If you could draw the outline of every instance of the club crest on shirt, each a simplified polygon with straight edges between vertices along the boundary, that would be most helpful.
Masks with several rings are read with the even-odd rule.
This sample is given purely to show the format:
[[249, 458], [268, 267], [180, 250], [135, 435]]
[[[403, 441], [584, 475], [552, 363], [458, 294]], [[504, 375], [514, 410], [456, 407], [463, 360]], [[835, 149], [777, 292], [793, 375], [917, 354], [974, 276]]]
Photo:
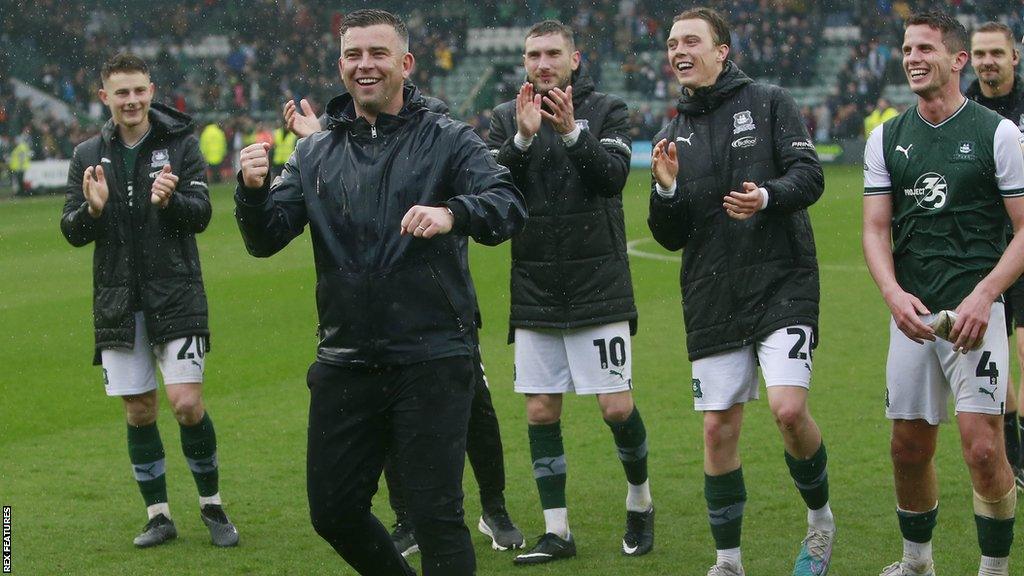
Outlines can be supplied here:
[[960, 141], [957, 146], [952, 158], [953, 161], [972, 161], [976, 159], [975, 150], [976, 147], [974, 141]]
[[154, 150], [152, 154], [151, 162], [151, 166], [159, 168], [169, 164], [169, 153], [167, 149], [161, 149], [159, 150]]
[[581, 129], [579, 130], [589, 130], [589, 121], [586, 119], [576, 119], [575, 121], [575, 125]]
[[734, 134], [739, 134], [748, 131], [755, 130], [756, 128], [752, 118], [751, 112], [748, 110], [734, 114]]

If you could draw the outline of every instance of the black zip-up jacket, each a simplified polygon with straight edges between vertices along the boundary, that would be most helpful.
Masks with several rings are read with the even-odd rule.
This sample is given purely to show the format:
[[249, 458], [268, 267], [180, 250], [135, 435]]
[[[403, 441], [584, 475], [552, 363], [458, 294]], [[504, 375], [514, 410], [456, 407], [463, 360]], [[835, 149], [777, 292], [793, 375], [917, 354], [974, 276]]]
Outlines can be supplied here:
[[[402, 365], [453, 356], [471, 356], [476, 343], [476, 304], [466, 262], [467, 235], [484, 244], [495, 245], [507, 239], [521, 227], [526, 215], [524, 203], [507, 170], [496, 163], [469, 126], [428, 110], [417, 89], [409, 85], [403, 90], [404, 106], [398, 115], [379, 114], [374, 125], [356, 116], [351, 96], [346, 94], [331, 100], [326, 111], [331, 119], [327, 129], [300, 140], [280, 179], [257, 190], [247, 189], [240, 183], [236, 195], [236, 216], [249, 253], [263, 258], [279, 251], [309, 223], [317, 272], [316, 298], [319, 318], [318, 361], [338, 365]], [[447, 206], [456, 218], [452, 232], [428, 240], [399, 235], [401, 218], [414, 205]]]
[[488, 144], [498, 163], [508, 167], [517, 186], [524, 192], [530, 216], [523, 230], [512, 238], [510, 342], [517, 327], [570, 328], [629, 320], [634, 331], [637, 317], [627, 256], [622, 193], [629, 171], [631, 150], [627, 107], [620, 98], [595, 91], [594, 82], [579, 68], [572, 77], [574, 116], [581, 130], [578, 140], [568, 148], [548, 122], [543, 122], [530, 147], [523, 151], [515, 146], [514, 137], [517, 132], [515, 101], [506, 102], [494, 109]]
[[[811, 326], [817, 335], [819, 304], [819, 276], [812, 230], [806, 209], [823, 194], [823, 174], [814, 148], [793, 99], [779, 87], [754, 82], [729, 61], [714, 85], [682, 96], [678, 105], [679, 115], [654, 139], [675, 142], [680, 166], [675, 195], [666, 199], [652, 187], [648, 224], [656, 240], [668, 250], [684, 249], [680, 278], [689, 358], [694, 360], [756, 342], [779, 328], [801, 324]], [[769, 191], [769, 205], [746, 220], [734, 220], [725, 213], [722, 199], [732, 191], [739, 191], [743, 181], [751, 181]]]
[[[1024, 83], [1020, 75], [1015, 75], [1011, 92], [1004, 96], [995, 98], [988, 98], [981, 92], [979, 80], [975, 79], [967, 89], [965, 96], [994, 111], [1003, 117], [1017, 124], [1018, 128], [1024, 130]], [[1012, 222], [1007, 216], [1007, 243], [1013, 238], [1013, 229]], [[1021, 278], [1016, 283], [1021, 284]]]
[[[127, 181], [122, 177], [123, 163], [114, 140], [119, 137], [113, 121], [108, 121], [99, 134], [76, 146], [72, 157], [60, 227], [69, 244], [80, 247], [95, 241], [93, 272], [94, 282], [93, 310], [96, 350], [94, 362], [99, 363], [99, 349], [133, 347], [135, 330], [134, 311], [144, 312], [150, 342], [156, 344], [187, 336], [209, 336], [207, 303], [195, 237], [207, 227], [212, 214], [206, 181], [206, 165], [194, 134], [195, 125], [190, 117], [162, 104], [153, 103], [149, 112], [151, 131], [141, 146], [132, 177], [137, 199], [129, 199]], [[94, 220], [89, 214], [82, 187], [84, 169], [90, 166], [102, 166], [108, 186], [108, 200], [100, 217]], [[149, 199], [152, 182], [166, 162], [180, 180], [165, 209], [154, 206]]]

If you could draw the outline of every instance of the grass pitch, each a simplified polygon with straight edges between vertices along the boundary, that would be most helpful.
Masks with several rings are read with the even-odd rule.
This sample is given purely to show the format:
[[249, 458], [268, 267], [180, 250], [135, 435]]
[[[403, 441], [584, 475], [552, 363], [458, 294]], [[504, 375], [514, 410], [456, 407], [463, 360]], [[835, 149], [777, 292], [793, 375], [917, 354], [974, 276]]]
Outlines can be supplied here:
[[[214, 549], [198, 516], [196, 491], [178, 444], [179, 430], [164, 402], [159, 422], [165, 446], [170, 503], [180, 539], [159, 549], [135, 550], [130, 541], [146, 521], [143, 506], [129, 470], [121, 402], [105, 397], [99, 368], [92, 367], [91, 248], [73, 249], [57, 229], [62, 198], [50, 197], [0, 202], [0, 504], [11, 507], [13, 574], [224, 574], [323, 575], [354, 574], [310, 528], [305, 497], [306, 370], [315, 351], [314, 269], [307, 234], [273, 258], [261, 261], [246, 254], [232, 215], [231, 189], [221, 186], [213, 189], [214, 219], [199, 241], [211, 312], [212, 351], [207, 364], [205, 399], [218, 431], [222, 495], [242, 537], [239, 549]], [[570, 522], [580, 553], [576, 559], [539, 567], [512, 568], [512, 553], [496, 553], [474, 528], [480, 511], [475, 484], [467, 464], [466, 507], [481, 574], [703, 575], [715, 557], [704, 504], [700, 420], [692, 405], [679, 299], [678, 258], [658, 248], [646, 227], [648, 175], [635, 171], [625, 191], [628, 235], [638, 253], [630, 257], [641, 327], [633, 345], [635, 396], [648, 428], [652, 490], [658, 510], [655, 552], [640, 558], [624, 558], [619, 551], [624, 521], [625, 480], [610, 436], [594, 399], [567, 397], [562, 421], [567, 450]], [[826, 194], [811, 211], [822, 270], [821, 342], [816, 354], [811, 406], [829, 450], [832, 503], [840, 529], [831, 575], [871, 576], [901, 555], [888, 451], [889, 425], [884, 416], [884, 376], [888, 313], [862, 262], [859, 235], [861, 178], [859, 167], [829, 167]], [[784, 464], [782, 443], [764, 400], [748, 405], [741, 447], [749, 497], [744, 524], [744, 563], [749, 575], [787, 575], [805, 529], [805, 510]], [[512, 392], [512, 349], [506, 345], [509, 250], [472, 246], [472, 268], [484, 317], [483, 356], [502, 428], [508, 477], [507, 500], [514, 519], [531, 539], [542, 532], [543, 522], [531, 471], [522, 398]], [[936, 563], [943, 574], [974, 574], [978, 557], [967, 472], [961, 460], [955, 426], [943, 426], [937, 460], [943, 504], [935, 537]], [[386, 522], [393, 520], [383, 493], [376, 498], [375, 512]], [[1019, 572], [1024, 561], [1018, 545], [1012, 565]]]

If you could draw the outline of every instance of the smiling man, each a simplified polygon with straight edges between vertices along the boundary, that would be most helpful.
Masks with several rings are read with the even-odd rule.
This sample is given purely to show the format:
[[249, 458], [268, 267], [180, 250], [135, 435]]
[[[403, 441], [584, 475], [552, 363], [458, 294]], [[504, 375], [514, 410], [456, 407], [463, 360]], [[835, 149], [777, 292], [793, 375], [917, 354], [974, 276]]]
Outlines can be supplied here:
[[168, 398], [180, 428], [182, 449], [199, 490], [201, 515], [216, 546], [235, 546], [239, 535], [224, 513], [220, 497], [216, 434], [201, 395], [209, 333], [206, 300], [195, 237], [210, 222], [211, 212], [203, 161], [191, 118], [153, 100], [155, 90], [145, 61], [131, 54], [118, 54], [103, 65], [100, 98], [112, 115], [99, 134], [75, 147], [60, 227], [69, 242], [78, 247], [94, 241], [94, 288], [95, 362], [102, 364], [106, 394], [123, 398], [127, 421], [128, 451], [135, 477], [147, 507], [149, 522], [134, 542], [137, 547], [157, 546], [177, 536], [168, 505], [163, 444], [156, 423], [158, 407], [156, 365], [160, 369]]
[[785, 444], [785, 459], [791, 476], [807, 506], [808, 529], [800, 547], [792, 574], [822, 576], [829, 568], [836, 526], [830, 509], [825, 445], [806, 404], [812, 371], [812, 352], [818, 340], [819, 283], [814, 241], [807, 209], [823, 193], [823, 175], [815, 150], [793, 99], [781, 88], [754, 82], [730, 61], [730, 28], [722, 15], [712, 9], [694, 8], [676, 16], [667, 41], [667, 57], [682, 88], [678, 115], [655, 139], [649, 225], [656, 240], [669, 250], [684, 249], [680, 278], [695, 410], [703, 412], [705, 495], [717, 556], [708, 576], [744, 575], [740, 550], [741, 529], [746, 493], [739, 452], [739, 440], [745, 403], [758, 398], [758, 371], [764, 376], [769, 404]]
[[371, 510], [371, 504], [386, 458], [390, 458], [407, 504], [425, 576], [466, 576], [475, 573], [475, 556], [463, 516], [462, 474], [466, 455], [467, 427], [474, 390], [474, 353], [478, 345], [475, 292], [468, 271], [467, 235], [488, 246], [502, 242], [522, 227], [526, 213], [521, 194], [469, 126], [430, 110], [415, 86], [402, 86], [414, 67], [405, 23], [389, 12], [371, 9], [349, 12], [342, 22], [339, 73], [348, 92], [327, 104], [327, 128], [301, 140], [280, 176], [271, 182], [266, 144], [256, 144], [241, 150], [235, 214], [249, 253], [262, 258], [276, 254], [309, 225], [317, 273], [316, 299], [319, 319], [319, 342], [316, 359], [306, 375], [310, 396], [307, 460], [307, 489], [313, 528], [360, 574], [390, 576], [415, 574]]
[[646, 430], [633, 398], [631, 340], [637, 317], [626, 250], [622, 192], [627, 177], [631, 152], [627, 109], [621, 98], [596, 91], [592, 79], [583, 71], [571, 28], [550, 19], [534, 25], [525, 37], [524, 62], [527, 78], [515, 100], [501, 104], [494, 111], [488, 143], [498, 162], [508, 167], [517, 186], [523, 190], [529, 209], [528, 225], [512, 241], [510, 338], [515, 344], [515, 390], [526, 395], [528, 430], [534, 473], [545, 520], [545, 532], [532, 549], [516, 557], [516, 564], [540, 564], [576, 555], [575, 540], [569, 528], [566, 498], [566, 463], [560, 421], [564, 393], [594, 396], [612, 435], [627, 480], [626, 527], [620, 550], [627, 556], [643, 556], [653, 548], [654, 510], [648, 481]]
[[[918, 96], [917, 105], [872, 131], [865, 149], [863, 216], [863, 248], [867, 265], [892, 315], [886, 376], [885, 413], [892, 422], [891, 456], [894, 472], [898, 520], [903, 539], [903, 558], [882, 570], [882, 576], [934, 576], [931, 539], [938, 515], [938, 488], [934, 461], [939, 423], [948, 419], [947, 400], [953, 395], [963, 455], [973, 483], [975, 521], [982, 555], [978, 576], [1008, 576], [1016, 502], [1015, 482], [1004, 452], [1002, 424], [1009, 366], [1004, 309], [1000, 296], [1024, 271], [1024, 156], [1021, 151], [1022, 136], [1015, 124], [960, 94], [960, 76], [968, 61], [966, 30], [954, 17], [938, 12], [916, 14], [907, 21], [903, 45], [903, 67], [911, 90]], [[938, 313], [954, 309], [957, 316], [950, 331], [936, 330]], [[1016, 234], [1008, 246], [1004, 240], [1007, 213]]]
[[[1018, 129], [1024, 127], [1024, 82], [1016, 72], [1020, 58], [1011, 29], [1007, 25], [997, 22], [987, 22], [976, 29], [971, 38], [971, 62], [978, 77], [968, 88], [965, 95], [969, 98], [996, 112], [1018, 125]], [[1007, 373], [1006, 404], [1003, 426], [1006, 454], [1013, 470], [1018, 490], [1024, 490], [1024, 450], [1021, 445], [1021, 430], [1024, 426], [1024, 422], [1018, 414], [1020, 394], [1015, 390], [1010, 373]], [[1013, 283], [1007, 292], [1003, 295], [1008, 335], [1012, 335], [1015, 324], [1017, 333], [1016, 344], [1017, 359], [1024, 365], [1024, 277]], [[1007, 223], [1008, 240], [1013, 236], [1012, 223]]]

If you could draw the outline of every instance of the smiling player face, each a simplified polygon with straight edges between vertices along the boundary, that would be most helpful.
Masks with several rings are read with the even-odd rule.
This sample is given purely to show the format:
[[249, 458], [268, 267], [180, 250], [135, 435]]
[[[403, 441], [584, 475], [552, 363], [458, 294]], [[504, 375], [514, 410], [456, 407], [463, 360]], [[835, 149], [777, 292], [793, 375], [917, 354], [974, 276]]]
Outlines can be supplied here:
[[911, 90], [920, 97], [927, 97], [940, 93], [953, 81], [953, 73], [961, 71], [968, 55], [964, 51], [953, 53], [943, 42], [943, 36], [941, 31], [930, 26], [921, 24], [908, 26], [906, 30], [903, 45], [903, 67]]
[[694, 18], [677, 21], [673, 24], [667, 43], [667, 58], [680, 85], [690, 90], [713, 85], [722, 71], [729, 51], [728, 46], [716, 44], [710, 25], [703, 19]]
[[338, 62], [340, 76], [347, 90], [353, 97], [358, 114], [373, 119], [381, 112], [396, 114], [401, 110], [403, 82], [411, 72], [414, 59], [393, 27], [384, 23], [371, 26], [347, 29], [342, 39], [342, 54]]

